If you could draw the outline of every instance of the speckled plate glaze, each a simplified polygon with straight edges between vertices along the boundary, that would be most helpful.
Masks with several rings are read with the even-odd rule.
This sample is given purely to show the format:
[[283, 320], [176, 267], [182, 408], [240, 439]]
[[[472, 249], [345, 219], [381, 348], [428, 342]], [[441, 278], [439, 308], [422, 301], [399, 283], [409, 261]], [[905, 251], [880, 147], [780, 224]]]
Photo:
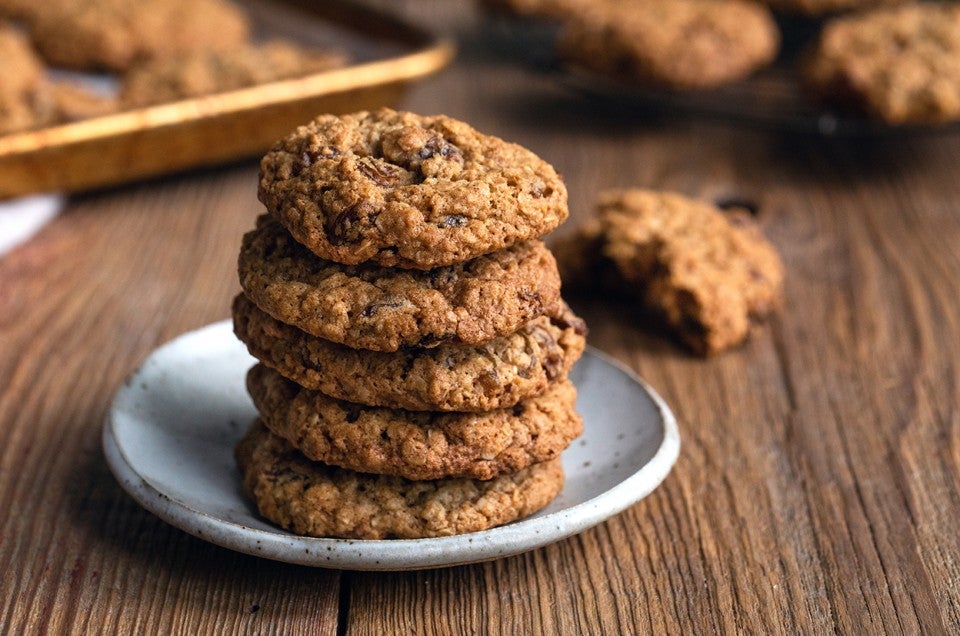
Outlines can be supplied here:
[[169, 523], [197, 537], [240, 552], [303, 565], [360, 570], [397, 570], [442, 567], [494, 559], [531, 550], [584, 531], [642, 499], [663, 481], [678, 456], [680, 442], [675, 418], [661, 398], [629, 371], [597, 351], [588, 351], [571, 373], [579, 392], [578, 407], [585, 420], [585, 431], [562, 456], [567, 482], [559, 497], [536, 516], [486, 531], [433, 539], [407, 540], [352, 540], [307, 538], [293, 535], [261, 519], [241, 491], [240, 475], [233, 459], [233, 447], [256, 414], [244, 387], [244, 374], [254, 361], [233, 334], [228, 320], [186, 334], [155, 350], [119, 389], [104, 425], [103, 442], [106, 460], [122, 487], [141, 505]]

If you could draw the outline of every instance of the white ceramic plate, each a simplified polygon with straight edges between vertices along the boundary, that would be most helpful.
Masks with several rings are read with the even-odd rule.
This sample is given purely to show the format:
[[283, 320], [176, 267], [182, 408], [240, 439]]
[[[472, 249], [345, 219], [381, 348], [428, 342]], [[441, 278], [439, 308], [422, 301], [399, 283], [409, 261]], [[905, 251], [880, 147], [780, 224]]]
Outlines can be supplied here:
[[233, 334], [228, 320], [185, 334], [153, 352], [119, 389], [104, 426], [103, 442], [106, 459], [121, 486], [145, 508], [175, 526], [205, 540], [242, 552], [296, 564], [362, 570], [393, 570], [438, 567], [482, 561], [525, 552], [581, 532], [618, 513], [646, 496], [666, 477], [678, 455], [680, 441], [675, 419], [661, 398], [628, 371], [596, 351], [588, 351], [571, 373], [579, 391], [578, 408], [585, 420], [585, 431], [562, 456], [567, 482], [559, 497], [537, 515], [499, 528], [457, 536], [415, 540], [352, 540], [304, 538], [287, 532], [261, 519], [242, 493], [239, 474], [233, 459], [233, 448], [256, 414], [245, 388], [244, 375], [254, 361]]

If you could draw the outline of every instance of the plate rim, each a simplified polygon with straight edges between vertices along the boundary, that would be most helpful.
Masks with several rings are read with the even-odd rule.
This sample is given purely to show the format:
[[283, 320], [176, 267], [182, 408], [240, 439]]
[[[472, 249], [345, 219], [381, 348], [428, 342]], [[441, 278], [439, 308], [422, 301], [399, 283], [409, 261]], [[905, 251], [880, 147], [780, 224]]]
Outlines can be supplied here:
[[264, 530], [221, 518], [196, 508], [161, 491], [136, 470], [124, 453], [114, 432], [115, 416], [121, 396], [134, 378], [159, 354], [186, 338], [230, 327], [231, 322], [228, 318], [182, 334], [152, 350], [143, 361], [120, 385], [111, 402], [102, 430], [102, 448], [109, 468], [123, 490], [144, 508], [169, 524], [196, 537], [234, 551], [298, 565], [355, 570], [384, 571], [411, 570], [453, 566], [485, 561], [522, 553], [565, 539], [588, 529], [636, 504], [659, 486], [669, 473], [679, 455], [680, 435], [675, 416], [660, 395], [627, 366], [589, 344], [585, 353], [617, 369], [639, 384], [659, 414], [663, 435], [659, 446], [651, 458], [639, 469], [612, 487], [586, 501], [548, 514], [477, 532], [435, 538], [374, 540], [302, 537], [280, 529]]

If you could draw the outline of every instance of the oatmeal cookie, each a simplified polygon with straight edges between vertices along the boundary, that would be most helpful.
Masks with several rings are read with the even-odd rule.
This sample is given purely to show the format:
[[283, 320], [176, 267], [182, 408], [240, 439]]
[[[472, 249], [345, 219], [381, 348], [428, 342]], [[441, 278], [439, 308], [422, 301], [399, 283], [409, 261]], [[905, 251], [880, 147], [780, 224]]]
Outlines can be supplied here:
[[960, 5], [941, 3], [923, 3], [834, 19], [825, 26], [818, 43], [804, 68], [807, 83], [820, 98], [840, 105], [849, 106], [892, 124], [943, 122], [960, 118]]
[[203, 50], [223, 50], [236, 47], [247, 40], [250, 29], [248, 17], [239, 7], [226, 0], [56, 0], [41, 4], [28, 21], [32, 37], [40, 53], [53, 64], [67, 68], [86, 70], [105, 69], [119, 71], [127, 70], [135, 61]]
[[431, 349], [407, 348], [391, 353], [354, 349], [312, 336], [270, 317], [242, 294], [233, 303], [234, 331], [252, 354], [265, 364], [302, 386], [342, 400], [370, 405], [411, 410], [448, 411], [484, 411], [512, 406], [522, 399], [542, 393], [551, 384], [565, 377], [584, 349], [586, 326], [564, 303], [558, 316], [536, 318], [513, 333], [475, 347], [443, 345]]
[[560, 281], [554, 258], [540, 241], [530, 241], [457, 265], [426, 271], [392, 269], [371, 265], [345, 266], [318, 258], [292, 238], [277, 221], [265, 216], [259, 218], [257, 229], [245, 235], [239, 261], [240, 282], [248, 298], [273, 317], [316, 336], [352, 347], [380, 351], [395, 351], [403, 346], [431, 347], [443, 343], [481, 344], [494, 338], [512, 333], [537, 316], [558, 312], [560, 299]]
[[501, 474], [515, 472], [533, 464], [557, 457], [582, 430], [582, 420], [575, 410], [576, 391], [572, 383], [564, 379], [548, 387], [542, 395], [528, 398], [509, 408], [474, 413], [409, 411], [368, 406], [336, 400], [316, 391], [305, 389], [264, 365], [255, 365], [247, 375], [247, 387], [263, 422], [273, 433], [285, 439], [310, 459], [361, 472], [393, 475], [415, 480], [462, 477], [486, 480]]
[[567, 195], [563, 182], [551, 166], [526, 149], [480, 133], [468, 125], [445, 116], [426, 117], [383, 109], [343, 116], [323, 115], [277, 143], [262, 159], [259, 198], [302, 244], [324, 259], [351, 265], [372, 261], [382, 266], [423, 269], [454, 264], [538, 237], [556, 228], [567, 216]]
[[593, 261], [573, 260], [574, 268], [590, 261], [616, 272], [618, 288], [637, 295], [674, 330], [684, 342], [700, 354], [711, 354], [738, 343], [747, 336], [752, 318], [760, 318], [770, 311], [778, 299], [782, 285], [783, 267], [778, 255], [747, 214], [725, 213], [710, 204], [671, 193], [635, 189], [602, 193], [597, 218], [589, 226], [581, 244], [599, 246], [599, 252], [588, 256]]
[[767, 7], [743, 0], [649, 0], [642, 2], [600, 2], [590, 10], [568, 20], [558, 42], [559, 55], [577, 66], [606, 75], [612, 75], [650, 87], [677, 90], [701, 89], [721, 85], [744, 77], [773, 61], [779, 48], [779, 32]]
[[321, 537], [337, 537], [363, 539], [418, 538], [446, 536], [483, 530], [527, 516], [546, 506], [562, 490], [564, 478], [559, 458], [538, 464], [512, 475], [504, 475], [492, 480], [450, 479], [431, 481], [411, 481], [396, 477], [358, 473], [309, 461], [286, 441], [273, 435], [258, 421], [236, 448], [236, 457], [242, 473], [244, 489], [265, 518], [297, 534]]
[[211, 50], [155, 60], [134, 67], [123, 78], [121, 100], [126, 106], [136, 107], [222, 92], [313, 73], [345, 65], [346, 57], [339, 53], [305, 49], [292, 42], [281, 40], [275, 40], [262, 44], [252, 44], [225, 51]]

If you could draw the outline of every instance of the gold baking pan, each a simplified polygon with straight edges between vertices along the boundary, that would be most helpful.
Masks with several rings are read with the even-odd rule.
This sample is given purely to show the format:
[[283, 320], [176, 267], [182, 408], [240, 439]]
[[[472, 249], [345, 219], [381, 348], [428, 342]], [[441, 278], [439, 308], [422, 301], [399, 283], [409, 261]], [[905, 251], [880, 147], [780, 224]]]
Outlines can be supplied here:
[[0, 198], [47, 191], [77, 191], [195, 167], [213, 165], [261, 153], [279, 138], [322, 112], [341, 113], [395, 104], [411, 83], [439, 70], [452, 60], [455, 49], [452, 42], [368, 7], [339, 0], [242, 3], [257, 26], [258, 35], [282, 35], [305, 43], [344, 51], [351, 57], [347, 67], [212, 95], [126, 111], [67, 124], [0, 136]]

